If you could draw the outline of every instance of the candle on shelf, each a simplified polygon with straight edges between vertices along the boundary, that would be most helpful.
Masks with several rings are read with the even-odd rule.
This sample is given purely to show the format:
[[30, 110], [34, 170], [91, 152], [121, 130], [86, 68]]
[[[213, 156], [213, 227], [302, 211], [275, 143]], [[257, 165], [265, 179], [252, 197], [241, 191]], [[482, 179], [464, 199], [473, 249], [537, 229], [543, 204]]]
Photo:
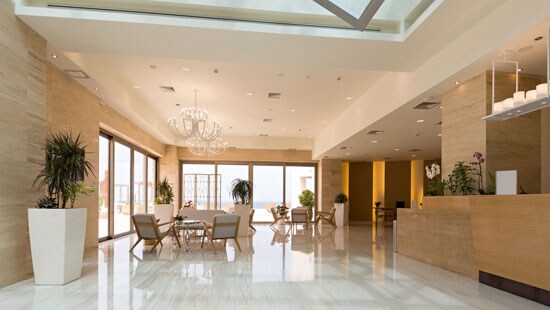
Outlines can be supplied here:
[[520, 106], [521, 105], [525, 103], [525, 92], [523, 91], [518, 91], [513, 94], [514, 107]]
[[512, 98], [508, 98], [506, 99], [502, 102], [503, 104], [503, 109], [505, 110], [510, 109], [514, 107], [514, 100]]
[[531, 90], [526, 93], [526, 101], [530, 101], [538, 99], [537, 98], [537, 91], [535, 90]]
[[493, 104], [493, 114], [495, 114], [499, 113], [503, 111], [503, 102], [497, 102]]
[[549, 96], [548, 95], [548, 84], [546, 83], [542, 84], [540, 84], [536, 86], [537, 97], [540, 98]]

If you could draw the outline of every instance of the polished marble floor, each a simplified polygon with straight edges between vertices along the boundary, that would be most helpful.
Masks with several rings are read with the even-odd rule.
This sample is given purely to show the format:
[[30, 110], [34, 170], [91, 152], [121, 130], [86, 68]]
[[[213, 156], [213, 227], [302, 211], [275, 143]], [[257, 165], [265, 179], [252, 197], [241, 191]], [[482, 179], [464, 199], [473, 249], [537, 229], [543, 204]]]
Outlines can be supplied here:
[[186, 254], [167, 238], [164, 247], [149, 254], [149, 246], [137, 246], [133, 255], [128, 252], [136, 236], [130, 236], [102, 243], [97, 250], [87, 252], [82, 278], [64, 286], [35, 286], [32, 279], [18, 283], [0, 290], [0, 309], [263, 309], [548, 309], [541, 305], [492, 288], [456, 274], [392, 253], [392, 228], [378, 229], [365, 225], [334, 229], [327, 225], [316, 229], [288, 231], [281, 227], [274, 231], [266, 225], [257, 225], [258, 232], [249, 238], [240, 238], [242, 252], [238, 252], [230, 240], [223, 251], [221, 243], [217, 245], [219, 250], [216, 255], [207, 245], [202, 251], [198, 239], [191, 242], [191, 253]]

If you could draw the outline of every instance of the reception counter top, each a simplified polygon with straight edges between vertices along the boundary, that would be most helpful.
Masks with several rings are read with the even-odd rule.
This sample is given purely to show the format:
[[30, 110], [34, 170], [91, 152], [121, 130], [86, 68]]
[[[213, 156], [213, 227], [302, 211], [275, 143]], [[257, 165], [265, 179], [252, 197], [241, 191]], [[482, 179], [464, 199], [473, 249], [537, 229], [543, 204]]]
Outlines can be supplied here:
[[[423, 209], [398, 209], [397, 243], [399, 253], [479, 280], [484, 283], [495, 286], [525, 286], [539, 290], [536, 294], [547, 294], [550, 290], [550, 195], [504, 195], [500, 196], [474, 196], [424, 197]], [[537, 297], [548, 299], [548, 295]]]

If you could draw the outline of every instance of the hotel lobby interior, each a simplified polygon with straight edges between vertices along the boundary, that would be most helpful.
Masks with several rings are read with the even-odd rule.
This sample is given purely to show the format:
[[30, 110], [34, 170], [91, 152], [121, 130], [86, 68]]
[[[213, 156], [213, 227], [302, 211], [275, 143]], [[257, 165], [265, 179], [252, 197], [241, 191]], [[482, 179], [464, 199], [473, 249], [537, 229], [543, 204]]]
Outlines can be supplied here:
[[0, 309], [547, 309], [550, 305], [550, 108], [550, 0], [231, 0], [0, 0], [0, 282]]

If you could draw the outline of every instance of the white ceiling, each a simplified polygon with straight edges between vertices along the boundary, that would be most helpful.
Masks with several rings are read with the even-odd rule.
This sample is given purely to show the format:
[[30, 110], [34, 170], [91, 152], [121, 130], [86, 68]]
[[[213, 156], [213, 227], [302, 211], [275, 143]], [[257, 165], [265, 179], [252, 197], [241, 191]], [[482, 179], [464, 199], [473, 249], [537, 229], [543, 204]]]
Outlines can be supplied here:
[[[348, 32], [341, 38], [335, 38], [339, 33], [330, 30], [290, 27], [271, 27], [233, 22], [211, 22], [174, 17], [30, 7], [19, 4], [15, 13], [48, 40], [50, 51], [63, 57], [50, 60], [62, 69], [81, 68], [93, 78], [83, 84], [103, 98], [116, 109], [166, 143], [177, 143], [166, 125], [165, 119], [177, 113], [178, 109], [193, 104], [193, 89], [199, 89], [199, 106], [207, 108], [212, 117], [224, 124], [224, 136], [229, 137], [231, 146], [270, 148], [270, 143], [259, 143], [258, 135], [266, 133], [275, 139], [272, 148], [311, 148], [312, 138], [325, 139], [326, 135], [320, 135], [336, 118], [361, 100], [368, 101], [368, 91], [385, 77], [398, 73], [408, 75], [421, 70], [424, 64], [445, 49], [487, 15], [514, 0], [445, 0], [405, 38], [386, 34]], [[352, 160], [376, 160], [388, 157], [394, 160], [411, 159], [410, 149], [422, 149], [417, 158], [439, 157], [440, 147], [439, 107], [426, 111], [411, 110], [413, 106], [421, 102], [422, 94], [436, 97], [450, 86], [441, 86], [430, 91], [419, 90], [415, 100], [399, 102], [401, 106], [335, 143], [321, 155]], [[528, 72], [541, 72], [539, 57], [545, 50], [537, 46], [526, 53], [516, 53]], [[528, 33], [505, 48], [518, 49], [528, 44], [532, 34]], [[159, 92], [158, 85], [173, 86], [177, 92], [170, 94]], [[381, 137], [366, 136], [363, 132], [374, 129], [386, 131]], [[282, 92], [282, 100], [266, 99], [267, 92]], [[490, 68], [490, 57], [483, 60], [483, 67]], [[273, 118], [273, 123], [262, 123], [262, 118]], [[340, 150], [340, 146], [351, 146], [351, 150]], [[422, 118], [424, 123], [415, 123]]]
[[[109, 68], [112, 74], [117, 75], [125, 82], [126, 87], [152, 106], [156, 112], [164, 119], [178, 115], [182, 108], [194, 105], [194, 89], [198, 89], [198, 106], [209, 110], [210, 118], [220, 122], [223, 126], [223, 134], [230, 136], [258, 136], [262, 134], [278, 137], [313, 137], [316, 133], [374, 83], [382, 73], [373, 71], [363, 71], [347, 69], [321, 68], [299, 66], [267, 65], [203, 61], [177, 58], [158, 58], [123, 55], [108, 55], [80, 54], [78, 58], [83, 59], [91, 66], [103, 66]], [[176, 93], [160, 92], [160, 85], [175, 87]], [[282, 93], [281, 99], [267, 99], [268, 92]], [[263, 122], [263, 119], [273, 119], [271, 123]]]

